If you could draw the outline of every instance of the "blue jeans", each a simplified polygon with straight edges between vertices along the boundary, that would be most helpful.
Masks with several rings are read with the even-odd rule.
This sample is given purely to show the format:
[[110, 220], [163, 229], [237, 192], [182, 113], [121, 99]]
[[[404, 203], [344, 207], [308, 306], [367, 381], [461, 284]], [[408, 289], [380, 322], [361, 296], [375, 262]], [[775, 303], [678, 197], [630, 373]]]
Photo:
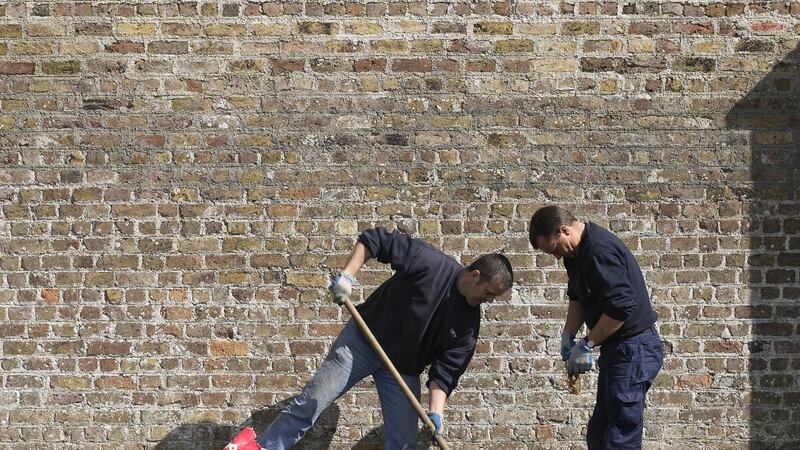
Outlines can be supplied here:
[[[416, 438], [418, 423], [418, 416], [403, 392], [354, 322], [350, 320], [335, 341], [319, 369], [300, 394], [289, 402], [265, 431], [258, 436], [257, 441], [266, 450], [286, 450], [299, 441], [320, 415], [331, 403], [368, 375], [373, 377], [381, 405], [384, 421], [385, 449], [390, 450], [416, 450]], [[419, 400], [420, 394], [420, 376], [403, 375], [403, 379]]]
[[643, 427], [643, 422], [646, 394], [662, 366], [664, 354], [658, 333], [652, 328], [640, 334], [620, 341], [602, 345], [598, 365], [599, 373], [596, 406], [587, 426], [587, 442], [589, 450], [609, 449], [620, 450], [641, 450]]

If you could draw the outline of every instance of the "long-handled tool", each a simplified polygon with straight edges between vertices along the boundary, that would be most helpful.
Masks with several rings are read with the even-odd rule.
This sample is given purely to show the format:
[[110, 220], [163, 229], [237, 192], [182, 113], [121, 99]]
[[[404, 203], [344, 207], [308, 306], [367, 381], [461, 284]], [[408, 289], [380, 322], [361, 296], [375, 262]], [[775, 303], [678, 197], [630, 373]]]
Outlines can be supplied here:
[[[345, 297], [343, 303], [354, 319], [360, 330], [367, 338], [372, 346], [405, 394], [407, 398], [415, 409], [422, 420], [431, 431], [435, 433], [435, 426], [415, 396], [405, 382], [390, 360], [349, 298]], [[450, 449], [441, 435], [436, 436], [436, 442], [441, 449], [448, 450]]]

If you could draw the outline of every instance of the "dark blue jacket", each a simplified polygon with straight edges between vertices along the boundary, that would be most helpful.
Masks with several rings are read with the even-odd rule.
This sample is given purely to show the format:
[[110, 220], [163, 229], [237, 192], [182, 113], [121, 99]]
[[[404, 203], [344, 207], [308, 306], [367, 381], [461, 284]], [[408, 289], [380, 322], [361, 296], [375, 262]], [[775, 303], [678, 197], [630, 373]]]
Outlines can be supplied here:
[[636, 335], [651, 327], [658, 318], [652, 307], [641, 270], [632, 254], [618, 237], [607, 230], [587, 221], [576, 256], [570, 258], [564, 257], [564, 263], [569, 277], [568, 294], [570, 300], [579, 302], [583, 310], [584, 320], [589, 328], [593, 328], [602, 314], [623, 322], [622, 327], [604, 342], [609, 342]]
[[359, 238], [374, 258], [383, 263], [389, 263], [395, 271], [392, 277], [379, 286], [357, 309], [399, 372], [419, 376], [430, 363], [428, 384], [432, 379], [449, 395], [466, 369], [473, 355], [478, 337], [480, 321], [480, 308], [470, 306], [456, 288], [456, 282], [465, 269], [461, 264], [424, 242], [397, 231], [389, 233], [384, 227], [364, 231]]

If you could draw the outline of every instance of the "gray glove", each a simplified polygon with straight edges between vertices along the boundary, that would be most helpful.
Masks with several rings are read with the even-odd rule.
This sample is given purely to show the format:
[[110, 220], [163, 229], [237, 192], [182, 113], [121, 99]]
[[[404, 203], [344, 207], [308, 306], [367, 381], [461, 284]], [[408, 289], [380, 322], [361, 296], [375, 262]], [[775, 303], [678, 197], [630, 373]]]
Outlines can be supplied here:
[[592, 367], [593, 358], [592, 355], [592, 349], [587, 346], [585, 340], [581, 339], [571, 348], [568, 361], [567, 362], [567, 370], [570, 375], [579, 375], [588, 372]]
[[430, 419], [433, 423], [435, 427], [435, 431], [434, 431], [432, 439], [435, 441], [437, 437], [441, 435], [443, 428], [443, 418], [441, 414], [432, 411], [428, 411], [427, 414]]
[[565, 331], [561, 335], [560, 353], [563, 361], [567, 361], [569, 358], [571, 348], [575, 345], [575, 335]]
[[357, 281], [343, 270], [330, 284], [329, 289], [333, 295], [334, 301], [339, 304], [344, 304], [344, 300], [350, 298], [352, 291], [352, 285]]

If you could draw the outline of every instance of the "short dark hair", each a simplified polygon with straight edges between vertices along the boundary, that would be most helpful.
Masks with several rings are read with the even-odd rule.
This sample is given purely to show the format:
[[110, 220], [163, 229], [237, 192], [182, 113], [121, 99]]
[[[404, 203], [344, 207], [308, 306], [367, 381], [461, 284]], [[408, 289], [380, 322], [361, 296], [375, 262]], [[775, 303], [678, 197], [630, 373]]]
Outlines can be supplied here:
[[513, 282], [513, 271], [512, 266], [508, 258], [501, 254], [496, 253], [484, 254], [470, 264], [466, 269], [469, 272], [475, 270], [480, 271], [479, 283], [489, 282], [499, 277], [503, 284], [505, 289], [510, 288]]
[[555, 235], [558, 231], [561, 225], [571, 225], [577, 220], [570, 211], [558, 205], [550, 205], [538, 209], [533, 215], [530, 221], [529, 228], [529, 240], [534, 249], [538, 249], [537, 241], [540, 236], [550, 237]]

